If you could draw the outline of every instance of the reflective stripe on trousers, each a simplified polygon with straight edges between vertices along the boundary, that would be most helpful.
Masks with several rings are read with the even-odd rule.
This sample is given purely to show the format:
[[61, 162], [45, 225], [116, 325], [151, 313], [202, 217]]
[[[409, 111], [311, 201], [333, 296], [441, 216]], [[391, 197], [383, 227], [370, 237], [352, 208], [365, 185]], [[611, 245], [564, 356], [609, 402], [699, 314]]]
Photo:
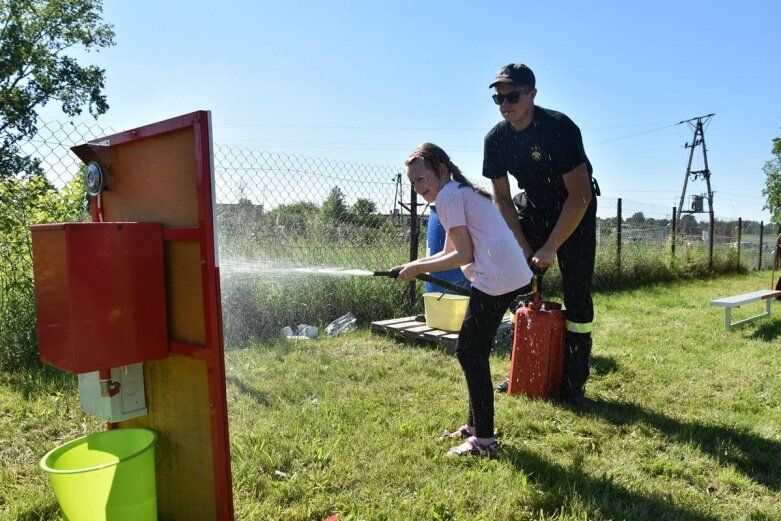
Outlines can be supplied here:
[[582, 323], [578, 323], [566, 320], [565, 326], [567, 331], [575, 333], [591, 333], [593, 328], [593, 322]]

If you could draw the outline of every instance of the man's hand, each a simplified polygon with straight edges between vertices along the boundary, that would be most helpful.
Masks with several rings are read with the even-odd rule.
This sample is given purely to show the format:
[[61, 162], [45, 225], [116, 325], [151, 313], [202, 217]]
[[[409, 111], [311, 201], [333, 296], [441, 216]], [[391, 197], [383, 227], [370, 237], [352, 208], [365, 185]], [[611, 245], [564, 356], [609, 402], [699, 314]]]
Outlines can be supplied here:
[[531, 263], [538, 268], [542, 268], [546, 269], [552, 266], [556, 258], [556, 251], [545, 246], [544, 246], [534, 254], [531, 259]]

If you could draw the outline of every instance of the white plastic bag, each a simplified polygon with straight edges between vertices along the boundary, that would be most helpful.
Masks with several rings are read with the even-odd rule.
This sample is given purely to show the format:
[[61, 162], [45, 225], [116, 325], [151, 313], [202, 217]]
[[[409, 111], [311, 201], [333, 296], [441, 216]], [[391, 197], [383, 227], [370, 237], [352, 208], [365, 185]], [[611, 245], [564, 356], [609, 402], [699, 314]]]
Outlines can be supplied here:
[[299, 324], [294, 331], [293, 329], [288, 326], [283, 327], [280, 332], [287, 338], [296, 340], [303, 339], [307, 340], [316, 338], [318, 332], [318, 328], [314, 326], [303, 324]]
[[330, 336], [334, 336], [357, 329], [357, 318], [350, 312], [330, 323], [325, 330], [326, 334]]

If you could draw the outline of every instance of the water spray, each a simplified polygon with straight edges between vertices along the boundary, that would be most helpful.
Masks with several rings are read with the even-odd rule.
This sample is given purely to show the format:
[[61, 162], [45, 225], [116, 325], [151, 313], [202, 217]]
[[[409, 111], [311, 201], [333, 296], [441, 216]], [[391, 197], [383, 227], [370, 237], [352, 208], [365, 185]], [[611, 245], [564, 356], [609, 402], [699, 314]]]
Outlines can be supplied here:
[[[272, 274], [280, 275], [291, 274], [325, 275], [330, 276], [379, 276], [397, 279], [400, 270], [382, 271], [371, 271], [360, 269], [352, 269], [340, 267], [308, 267], [286, 268], [276, 268], [263, 264], [250, 261], [224, 261], [221, 267], [221, 271], [224, 276]], [[426, 273], [421, 273], [415, 277], [422, 281], [432, 283], [458, 295], [468, 296], [472, 293], [468, 288], [446, 281]]]

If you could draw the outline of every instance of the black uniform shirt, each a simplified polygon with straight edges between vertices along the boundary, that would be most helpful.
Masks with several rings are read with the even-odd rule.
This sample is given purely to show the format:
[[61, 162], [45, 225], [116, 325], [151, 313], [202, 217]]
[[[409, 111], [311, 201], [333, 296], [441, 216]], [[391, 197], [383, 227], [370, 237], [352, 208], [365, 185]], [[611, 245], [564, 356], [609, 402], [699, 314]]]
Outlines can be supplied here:
[[533, 121], [527, 128], [521, 131], [514, 130], [509, 122], [502, 121], [489, 131], [485, 138], [483, 176], [490, 179], [497, 179], [509, 174], [516, 178], [519, 187], [526, 192], [527, 208], [523, 211], [548, 216], [558, 216], [568, 195], [562, 176], [584, 162], [590, 177], [593, 169], [585, 153], [579, 128], [563, 113], [535, 106]]

